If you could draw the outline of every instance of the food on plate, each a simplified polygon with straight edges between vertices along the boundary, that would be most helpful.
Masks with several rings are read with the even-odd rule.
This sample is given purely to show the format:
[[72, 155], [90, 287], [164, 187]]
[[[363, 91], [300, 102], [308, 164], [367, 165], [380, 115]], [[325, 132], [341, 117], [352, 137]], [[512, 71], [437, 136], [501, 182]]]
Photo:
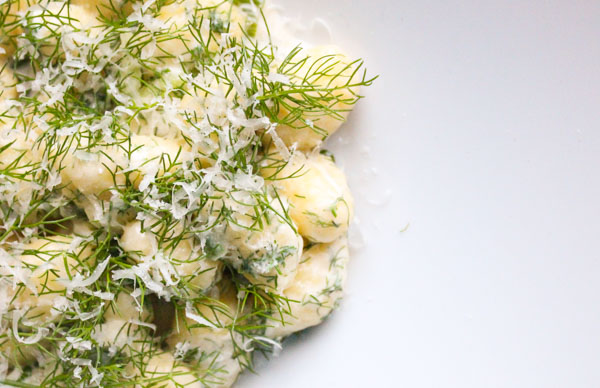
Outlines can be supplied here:
[[0, 385], [26, 387], [232, 387], [242, 370], [253, 368], [253, 354], [279, 348], [281, 339], [322, 322], [338, 304], [343, 294], [348, 258], [348, 228], [353, 218], [353, 200], [344, 174], [322, 143], [343, 124], [359, 96], [360, 88], [371, 84], [360, 60], [352, 60], [337, 47], [302, 44], [285, 50], [278, 43], [277, 32], [268, 28], [268, 17], [276, 17], [261, 0], [92, 0], [4, 0], [0, 4]]

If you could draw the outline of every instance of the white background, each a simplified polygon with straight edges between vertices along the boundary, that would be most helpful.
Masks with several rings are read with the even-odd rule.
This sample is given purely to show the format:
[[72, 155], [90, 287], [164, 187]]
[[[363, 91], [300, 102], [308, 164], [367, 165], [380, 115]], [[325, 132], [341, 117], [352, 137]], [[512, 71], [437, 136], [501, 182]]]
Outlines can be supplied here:
[[241, 388], [470, 387], [600, 387], [600, 2], [591, 0], [437, 1], [415, 0], [279, 0], [291, 15], [308, 22], [318, 15], [331, 23], [334, 41], [355, 57], [364, 57], [372, 74], [381, 75], [331, 145], [346, 171], [357, 200], [357, 212], [366, 246], [353, 254], [347, 295], [341, 310], [322, 326], [301, 337], [255, 375], [242, 379]]

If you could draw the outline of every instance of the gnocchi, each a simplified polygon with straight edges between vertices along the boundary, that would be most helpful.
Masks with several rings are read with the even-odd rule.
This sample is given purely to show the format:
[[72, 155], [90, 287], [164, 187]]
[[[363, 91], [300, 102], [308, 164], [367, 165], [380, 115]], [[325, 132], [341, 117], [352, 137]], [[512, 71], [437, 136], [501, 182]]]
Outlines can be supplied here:
[[290, 286], [283, 291], [283, 295], [291, 300], [300, 301], [290, 305], [290, 315], [283, 317], [274, 316], [275, 322], [267, 331], [268, 336], [276, 338], [284, 337], [293, 333], [318, 324], [334, 309], [341, 298], [346, 276], [346, 268], [349, 256], [346, 237], [343, 237], [331, 243], [322, 244], [315, 244], [305, 251], [294, 279]]
[[342, 299], [349, 254], [347, 236], [355, 206], [344, 174], [325, 150], [322, 143], [340, 127], [359, 98], [360, 87], [373, 83], [362, 71], [362, 61], [353, 61], [337, 47], [277, 42], [290, 34], [269, 29], [264, 0], [0, 0], [0, 324], [0, 384], [55, 387], [226, 388], [234, 386], [240, 374], [253, 367], [254, 353], [277, 351], [283, 338], [320, 323], [332, 312]]
[[273, 168], [266, 168], [264, 173], [272, 179], [274, 186], [278, 187], [280, 193], [290, 201], [290, 216], [298, 226], [299, 233], [310, 241], [326, 243], [334, 241], [347, 233], [348, 228], [353, 217], [354, 207], [354, 201], [347, 184], [344, 173], [337, 167], [329, 157], [318, 154], [305, 155], [297, 152], [280, 171], [273, 172]]
[[[284, 122], [275, 129], [279, 137], [289, 146], [295, 145], [300, 149], [306, 151], [312, 150], [339, 129], [348, 116], [357, 97], [360, 89], [354, 82], [356, 67], [340, 49], [334, 46], [317, 46], [307, 51], [308, 59], [297, 76], [312, 85], [316, 85], [315, 90], [307, 93], [309, 98], [319, 98], [325, 108], [323, 112], [318, 112], [309, 111], [298, 114], [296, 110], [299, 105], [296, 101], [300, 101], [307, 97], [296, 95], [294, 100], [282, 105], [279, 112], [279, 118]], [[323, 93], [322, 89], [331, 89], [330, 94]], [[310, 70], [315, 71], [314, 75], [309, 74]]]

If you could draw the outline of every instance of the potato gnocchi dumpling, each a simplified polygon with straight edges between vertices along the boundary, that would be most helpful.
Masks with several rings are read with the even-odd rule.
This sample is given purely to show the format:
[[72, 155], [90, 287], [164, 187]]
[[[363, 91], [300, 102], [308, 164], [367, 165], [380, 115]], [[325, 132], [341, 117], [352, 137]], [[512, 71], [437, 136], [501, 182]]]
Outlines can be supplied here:
[[55, 236], [51, 238], [35, 238], [22, 246], [22, 253], [14, 265], [26, 274], [22, 283], [17, 284], [22, 291], [15, 295], [14, 306], [25, 311], [25, 317], [34, 321], [39, 320], [43, 321], [60, 319], [61, 310], [57, 306], [63, 293], [66, 289], [69, 278], [94, 267], [93, 246], [83, 241], [77, 241], [75, 236]]
[[163, 353], [150, 357], [138, 372], [140, 376], [140, 384], [135, 387], [141, 387], [155, 386], [165, 388], [177, 388], [181, 387], [202, 388], [203, 386], [199, 380], [190, 369], [175, 360], [171, 354], [167, 353]]
[[[129, 254], [132, 259], [140, 264], [155, 260], [160, 257], [172, 268], [172, 272], [163, 272], [178, 277], [185, 286], [186, 292], [201, 293], [209, 289], [219, 278], [221, 271], [221, 263], [208, 259], [200, 249], [194, 249], [192, 239], [177, 239], [171, 240], [167, 237], [159, 241], [160, 233], [154, 233], [150, 230], [146, 230], [139, 221], [133, 221], [125, 226], [119, 243], [122, 249]], [[163, 279], [167, 282], [171, 279]]]
[[226, 227], [222, 243], [230, 247], [229, 252], [223, 257], [251, 282], [282, 291], [292, 280], [302, 253], [303, 245], [302, 237], [298, 234], [296, 226], [291, 219], [286, 219], [285, 214], [289, 212], [289, 207], [281, 199], [269, 198], [267, 207], [262, 214], [247, 214], [237, 213]]
[[157, 39], [157, 49], [154, 54], [159, 57], [170, 56], [188, 56], [192, 50], [207, 44], [210, 48], [216, 48], [218, 43], [211, 37], [211, 33], [221, 34], [225, 33], [240, 40], [244, 35], [242, 28], [246, 22], [247, 14], [240, 10], [234, 2], [215, 0], [206, 0], [199, 2], [195, 0], [177, 0], [160, 8], [157, 13], [156, 20], [162, 22], [161, 26], [168, 33]]
[[346, 277], [346, 268], [349, 256], [346, 236], [331, 243], [313, 245], [304, 252], [294, 278], [289, 287], [282, 292], [287, 299], [298, 301], [298, 303], [291, 303], [289, 316], [275, 316], [276, 322], [267, 331], [267, 336], [279, 338], [318, 324], [335, 308], [342, 295]]
[[60, 55], [77, 56], [82, 54], [80, 40], [92, 40], [98, 37], [100, 31], [94, 27], [98, 26], [95, 12], [84, 6], [57, 1], [41, 2], [30, 7], [25, 10], [25, 28], [36, 36], [39, 43], [39, 50], [44, 56]]
[[183, 359], [188, 359], [188, 363], [197, 366], [200, 371], [209, 371], [213, 368], [212, 377], [215, 387], [229, 387], [234, 383], [242, 368], [242, 356], [244, 349], [239, 347], [244, 343], [242, 335], [238, 333], [232, 333], [229, 327], [234, 324], [238, 305], [237, 296], [228, 291], [214, 302], [210, 304], [198, 304], [192, 308], [188, 307], [178, 315], [172, 334], [168, 337], [167, 342], [174, 353], [178, 353]]
[[0, 0], [0, 385], [53, 387], [230, 388], [245, 370], [254, 368], [255, 353], [279, 351], [281, 339], [322, 322], [342, 299], [348, 261], [347, 234], [353, 215], [353, 200], [343, 173], [322, 143], [339, 128], [359, 98], [359, 89], [374, 82], [362, 71], [362, 60], [352, 60], [337, 47], [277, 42], [290, 34], [269, 28], [263, 0]]
[[135, 188], [144, 183], [144, 179], [153, 179], [175, 168], [187, 154], [187, 147], [185, 143], [153, 136], [136, 135], [132, 134], [128, 142], [99, 149], [92, 153], [80, 150], [65, 155], [64, 167], [61, 171], [62, 181], [72, 191], [77, 191], [85, 195], [91, 194], [106, 197], [110, 188], [125, 185], [128, 179]]
[[353, 216], [354, 208], [354, 200], [348, 187], [344, 173], [337, 167], [330, 157], [319, 154], [309, 154], [295, 153], [282, 168], [266, 167], [262, 173], [271, 179], [278, 192], [290, 202], [289, 216], [297, 224], [300, 235], [313, 242], [332, 242], [346, 234]]
[[[313, 86], [315, 90], [306, 92], [307, 97], [298, 94], [281, 104], [278, 118], [284, 122], [275, 128], [278, 135], [287, 146], [296, 145], [300, 150], [308, 151], [312, 150], [340, 128], [347, 118], [359, 94], [360, 88], [356, 83], [358, 64], [351, 62], [347, 56], [336, 46], [318, 46], [307, 50], [306, 57], [297, 62], [301, 69], [295, 76], [300, 80]], [[300, 110], [301, 101], [307, 98], [316, 99], [322, 104], [322, 110]]]
[[99, 344], [113, 351], [134, 352], [139, 349], [139, 344], [143, 342], [144, 338], [150, 335], [149, 331], [152, 330], [153, 312], [147, 306], [143, 305], [129, 294], [121, 293], [115, 299], [107, 308], [103, 316], [104, 322], [93, 329], [92, 338]]

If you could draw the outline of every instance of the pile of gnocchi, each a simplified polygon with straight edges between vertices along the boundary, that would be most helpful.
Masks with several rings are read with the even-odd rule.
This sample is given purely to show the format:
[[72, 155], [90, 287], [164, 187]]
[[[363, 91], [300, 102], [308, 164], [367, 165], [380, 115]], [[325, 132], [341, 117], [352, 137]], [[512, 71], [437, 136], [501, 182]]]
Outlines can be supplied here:
[[259, 0], [5, 0], [0, 2], [0, 305], [0, 385], [24, 387], [232, 387], [241, 371], [252, 368], [255, 354], [277, 351], [283, 338], [320, 323], [337, 306], [342, 296], [349, 256], [347, 234], [353, 215], [353, 200], [344, 174], [321, 144], [343, 124], [359, 96], [360, 87], [371, 85], [361, 60], [351, 60], [336, 47], [277, 44], [277, 32], [269, 29], [270, 8]]

